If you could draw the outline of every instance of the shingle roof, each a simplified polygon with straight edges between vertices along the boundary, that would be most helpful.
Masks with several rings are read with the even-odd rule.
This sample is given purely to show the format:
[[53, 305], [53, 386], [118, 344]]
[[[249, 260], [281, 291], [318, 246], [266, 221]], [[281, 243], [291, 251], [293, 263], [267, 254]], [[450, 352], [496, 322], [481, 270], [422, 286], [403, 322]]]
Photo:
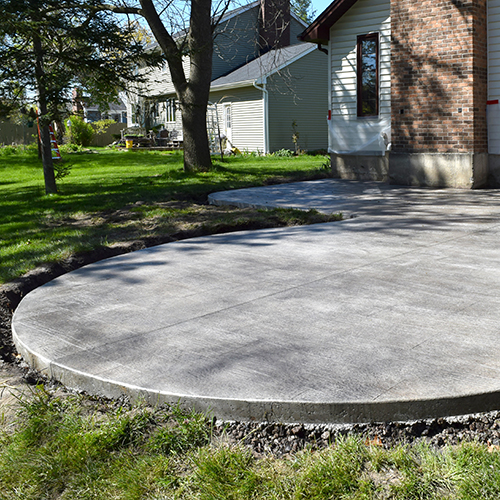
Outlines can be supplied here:
[[276, 72], [315, 49], [311, 44], [303, 43], [283, 48], [272, 50], [224, 76], [212, 81], [211, 88], [222, 86], [227, 86], [234, 85], [245, 82], [251, 82], [259, 80]]

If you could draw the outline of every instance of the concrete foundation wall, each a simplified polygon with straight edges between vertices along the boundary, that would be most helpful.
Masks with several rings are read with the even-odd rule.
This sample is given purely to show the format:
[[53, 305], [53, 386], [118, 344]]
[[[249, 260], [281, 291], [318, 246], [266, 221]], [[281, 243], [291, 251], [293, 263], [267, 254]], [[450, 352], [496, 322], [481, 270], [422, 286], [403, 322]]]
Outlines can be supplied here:
[[488, 181], [487, 186], [490, 188], [500, 188], [500, 155], [489, 154], [488, 159]]
[[390, 152], [389, 157], [389, 182], [392, 184], [418, 186], [463, 188], [467, 189], [483, 187], [488, 183], [488, 153], [398, 153]]
[[331, 160], [333, 177], [342, 179], [353, 180], [382, 181], [387, 182], [389, 179], [389, 166], [387, 154], [382, 156], [380, 155], [344, 155], [331, 153]]

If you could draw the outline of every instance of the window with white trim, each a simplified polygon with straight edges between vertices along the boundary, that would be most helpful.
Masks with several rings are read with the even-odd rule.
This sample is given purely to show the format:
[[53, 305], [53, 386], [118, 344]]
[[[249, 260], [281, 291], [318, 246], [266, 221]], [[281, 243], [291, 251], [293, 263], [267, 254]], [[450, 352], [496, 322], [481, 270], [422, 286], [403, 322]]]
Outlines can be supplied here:
[[164, 104], [165, 116], [165, 120], [167, 123], [170, 122], [175, 122], [176, 120], [176, 103], [175, 99], [168, 99]]
[[376, 116], [379, 114], [379, 37], [378, 33], [370, 33], [372, 34], [361, 35], [357, 37], [357, 116], [361, 117]]

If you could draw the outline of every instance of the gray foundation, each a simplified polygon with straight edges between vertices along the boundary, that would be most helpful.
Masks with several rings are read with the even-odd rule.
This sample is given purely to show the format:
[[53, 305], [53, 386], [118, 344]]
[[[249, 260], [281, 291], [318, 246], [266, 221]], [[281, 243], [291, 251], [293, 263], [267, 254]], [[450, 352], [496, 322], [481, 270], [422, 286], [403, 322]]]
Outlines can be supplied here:
[[485, 153], [398, 153], [390, 152], [383, 156], [377, 155], [347, 155], [331, 154], [332, 172], [334, 178], [352, 180], [388, 182], [395, 185], [420, 186], [470, 189], [486, 187], [500, 187], [500, 155], [489, 155]]
[[331, 153], [331, 160], [333, 177], [342, 179], [351, 180], [376, 181], [382, 181], [387, 182], [389, 179], [389, 164], [387, 155], [344, 155]]
[[494, 154], [488, 154], [488, 187], [493, 188], [500, 188], [500, 155]]
[[[468, 153], [464, 154], [450, 153], [398, 153], [390, 152], [389, 157], [389, 183], [397, 185], [462, 188], [467, 189], [484, 187], [488, 182], [488, 153]], [[499, 160], [498, 178], [500, 181], [500, 162]]]

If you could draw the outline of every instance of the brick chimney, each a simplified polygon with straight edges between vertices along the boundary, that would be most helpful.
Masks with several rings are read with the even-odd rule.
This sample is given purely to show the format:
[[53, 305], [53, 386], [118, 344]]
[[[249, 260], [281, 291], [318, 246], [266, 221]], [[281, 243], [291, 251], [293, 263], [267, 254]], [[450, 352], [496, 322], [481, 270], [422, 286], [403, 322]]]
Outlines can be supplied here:
[[276, 48], [285, 47], [290, 45], [290, 0], [261, 0], [260, 11], [260, 26], [259, 33], [260, 53], [262, 54], [268, 51]]

